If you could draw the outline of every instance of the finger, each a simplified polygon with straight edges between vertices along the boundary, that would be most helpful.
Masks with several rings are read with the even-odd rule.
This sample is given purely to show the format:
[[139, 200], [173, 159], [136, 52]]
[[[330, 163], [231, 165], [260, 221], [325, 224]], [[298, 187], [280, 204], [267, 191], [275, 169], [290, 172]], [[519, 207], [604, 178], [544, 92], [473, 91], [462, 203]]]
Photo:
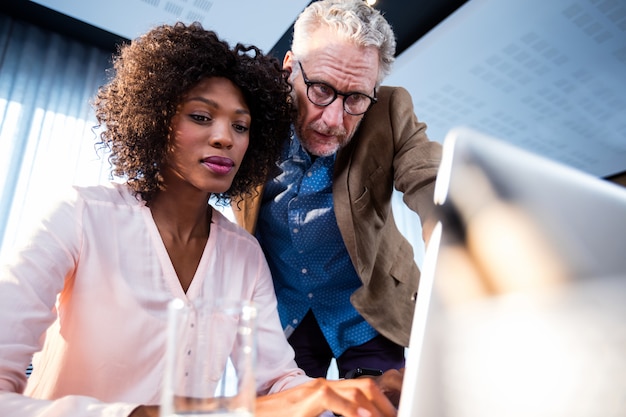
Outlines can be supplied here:
[[333, 381], [334, 385], [330, 386], [343, 398], [333, 398], [333, 406], [342, 408], [333, 411], [346, 417], [363, 417], [376, 416], [392, 417], [397, 414], [397, 410], [376, 383], [373, 379], [367, 378], [337, 381]]
[[[394, 405], [383, 390], [378, 387], [375, 383], [371, 383], [370, 380], [371, 388], [373, 396], [370, 398], [376, 408], [383, 416], [388, 417], [393, 417], [397, 415], [397, 406]], [[398, 397], [400, 392], [401, 384], [396, 390]]]
[[403, 381], [404, 369], [400, 370], [389, 370], [384, 373], [379, 377], [378, 377], [376, 381], [382, 391], [396, 408], [400, 405], [399, 404]]
[[379, 377], [376, 380], [377, 384], [384, 390], [401, 390], [403, 380], [403, 376], [404, 370], [400, 371], [398, 370], [392, 369], [385, 372]]

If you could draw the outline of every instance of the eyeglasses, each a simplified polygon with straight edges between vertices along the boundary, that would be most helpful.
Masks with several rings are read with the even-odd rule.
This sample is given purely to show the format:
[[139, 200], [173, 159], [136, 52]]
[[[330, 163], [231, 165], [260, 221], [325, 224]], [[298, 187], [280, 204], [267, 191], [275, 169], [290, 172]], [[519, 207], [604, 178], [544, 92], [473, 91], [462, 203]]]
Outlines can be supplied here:
[[298, 62], [304, 82], [307, 87], [307, 96], [310, 102], [318, 106], [324, 107], [330, 105], [339, 96], [343, 96], [343, 107], [345, 112], [352, 115], [360, 115], [365, 113], [373, 104], [377, 102], [376, 91], [374, 88], [374, 98], [364, 93], [354, 92], [345, 93], [337, 90], [333, 87], [323, 82], [315, 81], [310, 81], [306, 75], [300, 62]]

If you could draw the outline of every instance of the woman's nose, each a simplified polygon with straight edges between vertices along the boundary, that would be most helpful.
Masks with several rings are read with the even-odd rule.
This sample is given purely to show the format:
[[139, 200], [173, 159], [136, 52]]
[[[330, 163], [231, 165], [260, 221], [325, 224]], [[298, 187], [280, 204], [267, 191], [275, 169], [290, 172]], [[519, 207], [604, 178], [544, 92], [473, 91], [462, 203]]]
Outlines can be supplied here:
[[210, 141], [211, 145], [217, 147], [230, 149], [233, 145], [233, 141], [231, 127], [229, 123], [224, 122], [220, 123], [215, 123], [211, 132], [210, 137]]

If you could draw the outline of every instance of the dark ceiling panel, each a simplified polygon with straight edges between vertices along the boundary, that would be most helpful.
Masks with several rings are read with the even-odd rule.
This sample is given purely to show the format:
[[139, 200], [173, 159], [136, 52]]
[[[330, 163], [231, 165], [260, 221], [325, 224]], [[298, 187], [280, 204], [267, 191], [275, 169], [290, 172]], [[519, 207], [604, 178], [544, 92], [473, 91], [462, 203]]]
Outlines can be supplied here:
[[396, 34], [397, 44], [397, 54], [401, 53], [463, 4], [468, 0], [378, 0], [375, 7], [379, 9], [390, 23]]

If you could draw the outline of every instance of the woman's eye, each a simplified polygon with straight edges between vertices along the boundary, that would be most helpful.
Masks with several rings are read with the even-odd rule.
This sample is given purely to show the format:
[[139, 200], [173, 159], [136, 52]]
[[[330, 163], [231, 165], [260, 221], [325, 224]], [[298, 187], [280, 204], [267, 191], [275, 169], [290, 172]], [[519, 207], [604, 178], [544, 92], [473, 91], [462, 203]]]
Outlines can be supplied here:
[[211, 118], [205, 115], [195, 114], [190, 114], [190, 117], [194, 120], [198, 122], [206, 122], [211, 120]]
[[249, 129], [247, 126], [246, 126], [238, 124], [233, 124], [233, 126], [236, 131], [240, 133], [244, 133], [250, 130]]

